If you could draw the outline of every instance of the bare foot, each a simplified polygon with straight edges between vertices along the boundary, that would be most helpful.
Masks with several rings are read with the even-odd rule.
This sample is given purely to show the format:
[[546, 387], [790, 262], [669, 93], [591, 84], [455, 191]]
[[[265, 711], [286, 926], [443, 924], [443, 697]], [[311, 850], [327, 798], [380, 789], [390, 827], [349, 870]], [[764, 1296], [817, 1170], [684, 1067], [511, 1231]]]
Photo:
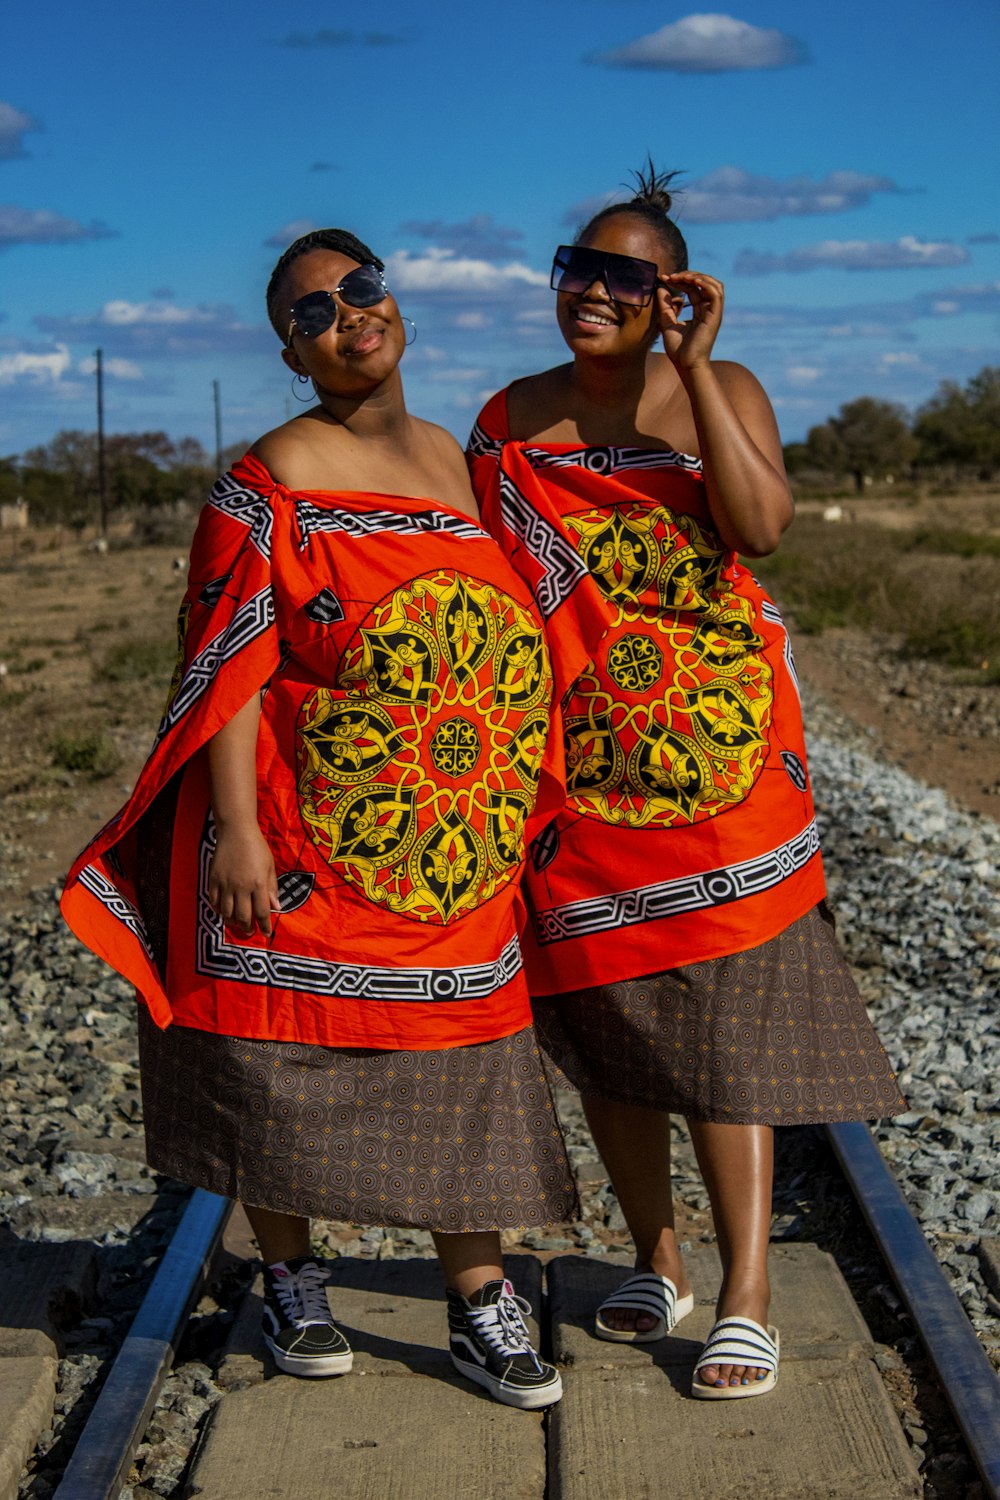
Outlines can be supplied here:
[[[669, 1278], [675, 1286], [678, 1301], [690, 1294], [691, 1289], [680, 1254], [675, 1249], [670, 1253], [655, 1255], [652, 1263], [636, 1263], [635, 1272], [649, 1272]], [[609, 1309], [601, 1314], [602, 1321], [617, 1331], [647, 1333], [656, 1326], [658, 1319], [651, 1314], [623, 1307]]]
[[[740, 1317], [750, 1319], [766, 1329], [770, 1297], [768, 1282], [747, 1280], [731, 1287], [724, 1285], [720, 1293], [716, 1314], [717, 1318]], [[722, 1364], [701, 1366], [697, 1376], [703, 1384], [721, 1387], [743, 1385], [764, 1379], [770, 1372], [766, 1368], [750, 1365]]]

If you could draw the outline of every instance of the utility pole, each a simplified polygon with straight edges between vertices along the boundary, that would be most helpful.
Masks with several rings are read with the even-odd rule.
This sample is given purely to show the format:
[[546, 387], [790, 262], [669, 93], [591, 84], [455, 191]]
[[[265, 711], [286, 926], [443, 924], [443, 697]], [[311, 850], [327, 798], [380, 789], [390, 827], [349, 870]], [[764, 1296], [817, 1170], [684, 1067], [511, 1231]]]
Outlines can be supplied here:
[[100, 347], [96, 352], [97, 433], [98, 453], [99, 519], [100, 534], [103, 539], [107, 537], [107, 503], [104, 434], [103, 377], [103, 355]]
[[215, 434], [215, 443], [216, 473], [220, 474], [222, 470], [222, 438], [221, 415], [220, 383], [217, 379], [212, 381], [214, 406]]

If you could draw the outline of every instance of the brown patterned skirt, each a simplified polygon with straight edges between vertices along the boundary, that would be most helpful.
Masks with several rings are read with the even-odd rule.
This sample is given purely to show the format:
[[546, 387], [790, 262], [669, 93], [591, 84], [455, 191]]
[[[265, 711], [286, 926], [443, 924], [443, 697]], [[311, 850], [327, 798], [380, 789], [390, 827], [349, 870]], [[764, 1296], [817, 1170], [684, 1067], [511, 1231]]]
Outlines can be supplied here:
[[572, 1086], [581, 1091], [629, 1104], [652, 1107], [708, 1122], [779, 1125], [868, 1120], [895, 1115], [907, 1108], [836, 939], [831, 912], [823, 902], [770, 941], [740, 953], [639, 978], [534, 1000], [535, 1029], [540, 1045]]
[[155, 1170], [253, 1206], [340, 1221], [452, 1231], [537, 1227], [574, 1217], [579, 1206], [550, 1089], [532, 1028], [487, 1044], [432, 1051], [366, 1051], [237, 1039], [177, 1026], [161, 1031], [139, 1007], [140, 1062], [148, 1162]]

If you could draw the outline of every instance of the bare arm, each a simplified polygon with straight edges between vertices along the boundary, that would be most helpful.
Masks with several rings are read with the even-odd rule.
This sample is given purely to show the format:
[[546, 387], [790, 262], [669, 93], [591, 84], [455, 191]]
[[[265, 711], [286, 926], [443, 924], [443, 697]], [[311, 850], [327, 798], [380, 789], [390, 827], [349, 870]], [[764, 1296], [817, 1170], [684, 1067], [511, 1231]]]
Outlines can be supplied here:
[[257, 823], [256, 750], [261, 701], [257, 693], [210, 739], [207, 749], [213, 811], [217, 830], [217, 843], [209, 873], [209, 901], [223, 920], [252, 935], [257, 927], [266, 937], [272, 934], [271, 912], [280, 909], [276, 875], [272, 855]]
[[769, 400], [755, 377], [741, 366], [724, 362], [713, 364], [709, 356], [722, 319], [723, 287], [716, 279], [694, 271], [671, 275], [671, 285], [683, 289], [691, 299], [692, 321], [680, 323], [677, 306], [664, 288], [657, 293], [664, 346], [688, 395], [699, 440], [708, 503], [721, 538], [729, 548], [747, 556], [763, 556], [774, 551], [793, 516], [793, 503], [784, 469], [780, 438]]

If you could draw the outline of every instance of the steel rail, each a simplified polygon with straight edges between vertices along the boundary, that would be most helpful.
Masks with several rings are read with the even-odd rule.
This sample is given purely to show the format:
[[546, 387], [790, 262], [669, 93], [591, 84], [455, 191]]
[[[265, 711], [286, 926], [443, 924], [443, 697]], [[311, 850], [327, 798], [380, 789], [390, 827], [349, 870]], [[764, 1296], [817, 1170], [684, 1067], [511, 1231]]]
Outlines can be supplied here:
[[1000, 1500], [1000, 1382], [959, 1301], [906, 1202], [868, 1127], [857, 1122], [826, 1126], [829, 1140], [922, 1342], [981, 1477], [987, 1500]]
[[164, 1380], [172, 1364], [182, 1331], [198, 1298], [217, 1245], [232, 1208], [232, 1201], [196, 1188], [188, 1204], [90, 1414], [52, 1500], [117, 1500]]

